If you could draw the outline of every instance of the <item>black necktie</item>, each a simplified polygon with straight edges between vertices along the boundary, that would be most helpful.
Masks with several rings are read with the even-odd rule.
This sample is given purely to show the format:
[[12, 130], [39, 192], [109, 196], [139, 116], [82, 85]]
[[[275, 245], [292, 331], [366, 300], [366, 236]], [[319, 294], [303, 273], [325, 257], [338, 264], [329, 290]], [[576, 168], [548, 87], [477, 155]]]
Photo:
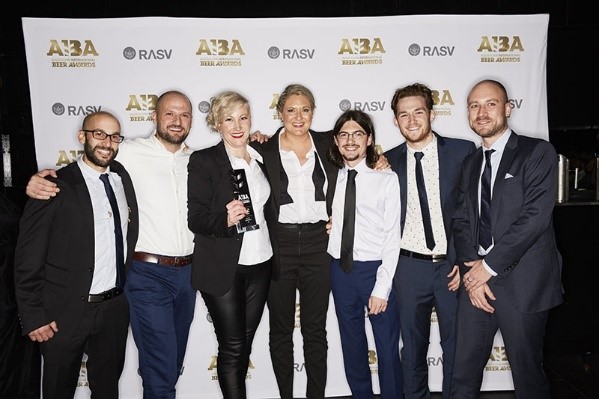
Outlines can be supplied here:
[[119, 288], [123, 288], [125, 276], [124, 267], [124, 257], [123, 238], [120, 215], [115, 195], [108, 178], [108, 174], [101, 174], [100, 178], [104, 185], [105, 190], [111, 206], [113, 215], [116, 250], [116, 268], [117, 272], [116, 287]]
[[432, 227], [426, 187], [422, 167], [421, 160], [424, 155], [423, 152], [415, 152], [414, 154], [416, 161], [415, 173], [420, 205], [425, 236], [426, 245], [429, 250], [433, 250], [435, 246], [435, 242]]
[[480, 217], [479, 220], [479, 245], [485, 250], [490, 247], [492, 243], [491, 222], [491, 178], [492, 174], [491, 159], [491, 154], [496, 150], [485, 150], [485, 167], [481, 177], [480, 185], [481, 189]]
[[353, 249], [354, 239], [355, 219], [356, 193], [355, 176], [357, 175], [357, 171], [349, 169], [348, 172], [345, 196], [344, 213], [341, 242], [340, 260], [342, 269], [347, 273], [351, 271], [353, 266]]

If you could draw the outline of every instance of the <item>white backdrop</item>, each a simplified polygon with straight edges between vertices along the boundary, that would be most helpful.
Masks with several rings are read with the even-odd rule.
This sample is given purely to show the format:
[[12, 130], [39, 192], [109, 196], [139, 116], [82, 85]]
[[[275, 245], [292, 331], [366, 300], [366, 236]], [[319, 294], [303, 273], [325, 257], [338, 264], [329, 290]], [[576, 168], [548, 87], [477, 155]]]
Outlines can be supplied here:
[[[23, 18], [37, 160], [39, 167], [61, 167], [73, 161], [81, 150], [75, 134], [85, 115], [99, 109], [111, 111], [121, 118], [123, 136], [129, 137], [148, 136], [153, 128], [150, 117], [158, 94], [170, 89], [178, 89], [189, 95], [194, 105], [194, 124], [187, 144], [196, 149], [215, 144], [220, 138], [207, 129], [205, 119], [210, 97], [225, 89], [237, 90], [247, 96], [252, 106], [253, 128], [271, 135], [280, 125], [275, 108], [279, 92], [289, 83], [302, 83], [314, 91], [317, 106], [313, 126], [314, 130], [330, 130], [339, 113], [348, 108], [360, 108], [372, 114], [377, 130], [377, 142], [385, 151], [404, 141], [393, 123], [390, 101], [396, 88], [419, 80], [432, 88], [436, 96], [434, 130], [443, 135], [468, 139], [480, 144], [466, 120], [466, 96], [473, 83], [483, 78], [495, 78], [506, 84], [513, 109], [510, 123], [518, 133], [548, 139], [546, 84], [546, 61], [548, 14], [533, 15], [444, 15], [334, 18], [231, 19], [173, 18], [57, 19]], [[179, 398], [220, 398], [216, 374], [216, 343], [204, 304], [199, 295], [184, 371], [177, 388]], [[268, 353], [268, 316], [266, 311], [255, 341], [247, 382], [249, 398], [272, 398], [278, 396]], [[326, 392], [328, 396], [350, 395], [344, 375], [336, 320], [332, 300], [328, 323], [329, 345], [329, 380]], [[513, 390], [509, 365], [499, 333], [485, 375], [483, 390]], [[141, 398], [141, 382], [136, 372], [137, 352], [130, 337], [125, 371], [121, 381], [122, 397]], [[433, 317], [429, 361], [431, 390], [441, 390], [441, 353], [435, 317]], [[305, 396], [305, 372], [303, 363], [301, 335], [296, 328], [296, 373], [295, 396]], [[376, 354], [371, 341], [372, 377], [376, 377]], [[85, 368], [82, 368], [81, 386], [86, 385]], [[83, 386], [77, 396], [86, 397], [86, 390]]]

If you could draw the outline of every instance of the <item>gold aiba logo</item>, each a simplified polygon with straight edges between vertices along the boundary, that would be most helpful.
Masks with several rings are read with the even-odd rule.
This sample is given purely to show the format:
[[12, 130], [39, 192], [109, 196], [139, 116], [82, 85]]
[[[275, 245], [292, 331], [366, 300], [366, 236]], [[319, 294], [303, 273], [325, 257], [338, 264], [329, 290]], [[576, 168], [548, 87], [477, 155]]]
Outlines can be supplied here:
[[341, 47], [338, 52], [339, 55], [366, 55], [383, 54], [386, 52], [383, 46], [381, 39], [377, 37], [378, 38], [362, 38], [342, 39]]
[[152, 121], [152, 111], [154, 111], [156, 107], [158, 96], [154, 94], [131, 94], [126, 108], [126, 111], [131, 113], [129, 117], [131, 122]]
[[449, 90], [431, 90], [434, 104], [436, 106], [455, 105], [455, 103], [453, 99]]
[[277, 105], [280, 95], [279, 93], [273, 93], [273, 94], [269, 108], [273, 113], [273, 120], [281, 120], [280, 116], [277, 110]]
[[222, 67], [241, 66], [241, 57], [245, 55], [244, 51], [239, 40], [235, 39], [228, 40], [226, 39], [200, 39], [196, 55], [200, 57], [200, 67]]
[[225, 39], [200, 39], [198, 48], [195, 55], [203, 56], [201, 55], [214, 56], [228, 56], [237, 55], [241, 56], [246, 55], [238, 39], [227, 40]]
[[[210, 371], [216, 370], [217, 366], [218, 356], [211, 356], [209, 364], [207, 370]], [[255, 367], [250, 358], [248, 366], [248, 370], [252, 370], [256, 368]]]
[[59, 150], [58, 157], [58, 158], [55, 164], [56, 167], [60, 167], [65, 166], [71, 163], [72, 162], [76, 161], [77, 158], [85, 152], [82, 150]]
[[58, 40], [52, 39], [46, 56], [59, 57], [79, 57], [100, 56], [91, 40], [84, 40], [83, 42], [78, 40]]
[[480, 44], [476, 51], [481, 54], [481, 61], [486, 63], [497, 62], [509, 63], [520, 62], [520, 56], [525, 52], [520, 36], [482, 36]]
[[126, 111], [151, 111], [155, 110], [157, 101], [158, 100], [158, 96], [154, 94], [143, 94], [137, 95], [131, 94], [133, 95], [129, 95], [129, 101], [127, 106]]
[[47, 50], [46, 56], [51, 57], [51, 66], [54, 68], [95, 68], [96, 57], [100, 56], [91, 40], [83, 40], [85, 41], [67, 39], [63, 40], [51, 39], [48, 51]]
[[479, 52], [496, 52], [500, 53], [511, 52], [523, 52], [524, 50], [521, 40], [519, 36], [484, 36], [481, 38], [481, 42], [477, 50]]

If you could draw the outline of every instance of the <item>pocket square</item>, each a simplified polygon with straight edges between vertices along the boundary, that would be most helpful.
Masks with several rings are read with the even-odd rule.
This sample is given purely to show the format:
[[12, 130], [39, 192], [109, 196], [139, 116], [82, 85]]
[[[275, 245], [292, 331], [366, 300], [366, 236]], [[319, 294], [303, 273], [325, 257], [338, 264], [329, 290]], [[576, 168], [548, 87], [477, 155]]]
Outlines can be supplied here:
[[512, 174], [508, 173], [506, 173], [505, 178], [506, 179], [512, 178], [513, 176]]

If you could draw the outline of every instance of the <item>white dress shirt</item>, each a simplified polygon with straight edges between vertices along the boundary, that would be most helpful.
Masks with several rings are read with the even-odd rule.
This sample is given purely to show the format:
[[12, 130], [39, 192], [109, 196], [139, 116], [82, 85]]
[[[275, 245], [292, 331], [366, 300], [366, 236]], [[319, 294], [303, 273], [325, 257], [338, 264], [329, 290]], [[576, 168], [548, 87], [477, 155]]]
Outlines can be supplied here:
[[168, 151], [153, 133], [150, 137], [127, 140], [120, 144], [119, 151], [116, 159], [125, 166], [131, 177], [136, 194], [139, 212], [139, 236], [135, 250], [169, 256], [185, 256], [193, 253], [193, 233], [189, 230], [187, 220], [187, 166], [192, 150], [185, 145], [175, 153]]
[[[312, 146], [307, 155], [307, 161], [302, 165], [294, 152], [280, 149], [281, 162], [289, 181], [288, 192], [294, 202], [280, 206], [279, 222], [284, 223], [315, 223], [321, 221], [328, 221], [328, 216], [326, 206], [326, 201], [315, 201], [315, 188], [312, 176], [315, 166], [315, 162], [319, 162], [324, 174], [324, 167], [319, 157], [327, 155], [323, 154], [316, 158], [316, 150], [311, 135]], [[325, 182], [323, 189], [326, 196], [328, 184], [325, 173]], [[279, 148], [281, 148], [280, 141], [280, 134], [279, 137]]]
[[[392, 288], [392, 284], [399, 256], [400, 244], [400, 217], [401, 213], [399, 180], [396, 173], [390, 170], [377, 171], [369, 168], [363, 159], [354, 169], [358, 172], [355, 179], [356, 183], [356, 201], [355, 232], [353, 252], [353, 260], [358, 261], [374, 261], [381, 260], [382, 264], [378, 267], [376, 281], [371, 295], [387, 300]], [[332, 209], [332, 226], [328, 246], [328, 253], [335, 258], [340, 258], [340, 250], [348, 167], [339, 170]]]
[[[82, 173], [91, 198], [94, 220], [94, 233], [95, 265], [89, 294], [97, 294], [115, 287], [116, 279], [116, 251], [113, 212], [104, 187], [104, 183], [99, 178], [101, 173], [92, 168], [84, 162], [81, 156], [76, 161]], [[128, 206], [121, 178], [117, 173], [111, 173], [108, 167], [105, 173], [109, 173], [109, 180], [115, 194], [120, 214], [124, 253], [127, 254]]]
[[264, 207], [270, 195], [270, 185], [257, 161], [263, 162], [261, 155], [248, 145], [247, 150], [251, 158], [249, 165], [244, 159], [235, 157], [227, 150], [228, 156], [233, 169], [244, 169], [256, 222], [259, 226], [258, 229], [250, 231], [244, 233], [241, 250], [238, 263], [242, 265], [255, 265], [266, 261], [272, 257], [273, 253], [269, 235], [269, 230], [264, 215]]

